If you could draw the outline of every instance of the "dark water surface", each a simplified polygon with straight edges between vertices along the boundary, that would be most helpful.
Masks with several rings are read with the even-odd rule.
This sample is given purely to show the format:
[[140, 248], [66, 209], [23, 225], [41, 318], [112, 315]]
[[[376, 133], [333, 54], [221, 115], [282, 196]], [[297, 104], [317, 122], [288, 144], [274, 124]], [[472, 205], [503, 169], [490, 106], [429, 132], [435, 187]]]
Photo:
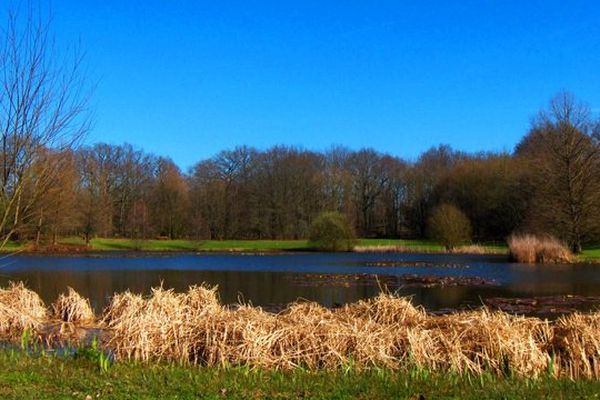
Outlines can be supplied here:
[[[413, 295], [413, 302], [424, 306], [431, 311], [478, 306], [490, 298], [524, 298], [561, 295], [600, 296], [600, 265], [542, 265], [534, 266], [505, 262], [507, 257], [429, 254], [296, 253], [268, 255], [216, 254], [193, 254], [161, 255], [153, 254], [77, 256], [47, 256], [25, 255], [8, 257], [0, 260], [0, 285], [5, 286], [9, 280], [21, 280], [41, 295], [44, 301], [50, 303], [69, 286], [90, 299], [96, 311], [102, 309], [112, 294], [129, 289], [134, 292], [148, 293], [152, 287], [163, 283], [164, 287], [184, 291], [189, 285], [205, 283], [218, 286], [223, 303], [233, 303], [239, 299], [275, 309], [299, 298], [313, 300], [330, 307], [374, 296], [383, 286], [402, 295]], [[492, 281], [495, 285], [424, 287], [408, 283], [402, 278], [407, 274], [438, 277], [476, 277]], [[599, 305], [594, 301], [585, 304], [582, 308], [592, 309]]]

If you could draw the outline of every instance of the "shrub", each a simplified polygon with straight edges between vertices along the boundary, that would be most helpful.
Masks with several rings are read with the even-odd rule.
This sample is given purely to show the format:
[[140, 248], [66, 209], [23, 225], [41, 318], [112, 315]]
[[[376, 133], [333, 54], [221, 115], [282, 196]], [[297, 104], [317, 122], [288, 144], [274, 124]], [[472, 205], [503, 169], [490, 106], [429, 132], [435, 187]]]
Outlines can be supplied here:
[[572, 262], [572, 254], [566, 245], [555, 238], [549, 236], [541, 238], [533, 235], [523, 234], [525, 235], [517, 235], [513, 234], [508, 240], [510, 255], [513, 260], [522, 263], [551, 263]]
[[355, 237], [354, 232], [349, 222], [345, 216], [338, 212], [326, 212], [319, 215], [312, 223], [310, 227], [310, 245], [320, 250], [331, 251], [350, 251], [355, 244]]
[[469, 219], [461, 210], [454, 206], [449, 204], [441, 204], [434, 209], [431, 214], [428, 222], [430, 237], [444, 245], [446, 249], [450, 251], [462, 243], [470, 241], [471, 237], [471, 225]]

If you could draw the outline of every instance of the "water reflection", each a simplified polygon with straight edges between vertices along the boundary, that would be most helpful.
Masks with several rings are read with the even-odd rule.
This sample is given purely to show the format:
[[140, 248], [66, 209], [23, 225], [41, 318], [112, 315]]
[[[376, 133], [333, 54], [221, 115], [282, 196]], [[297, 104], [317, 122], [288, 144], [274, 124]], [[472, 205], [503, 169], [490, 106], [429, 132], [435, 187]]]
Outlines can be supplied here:
[[[281, 305], [299, 299], [315, 301], [330, 307], [374, 296], [381, 290], [377, 284], [322, 285], [310, 286], [311, 274], [377, 274], [381, 285], [402, 295], [412, 296], [414, 303], [423, 305], [430, 310], [479, 306], [487, 297], [521, 297], [563, 294], [600, 295], [600, 265], [529, 266], [507, 263], [500, 257], [448, 255], [399, 254], [321, 254], [291, 254], [267, 256], [217, 255], [148, 255], [140, 257], [113, 256], [109, 257], [63, 257], [15, 256], [0, 269], [0, 284], [4, 285], [10, 280], [23, 280], [47, 302], [51, 302], [69, 285], [89, 299], [96, 310], [101, 310], [113, 293], [128, 290], [147, 294], [151, 288], [160, 285], [180, 291], [185, 291], [189, 285], [205, 283], [218, 286], [223, 303], [231, 303], [241, 300], [275, 309]], [[401, 276], [408, 273], [424, 275], [480, 277], [495, 281], [499, 286], [472, 287], [462, 286], [451, 287], [404, 288]], [[298, 284], [300, 274], [309, 284]], [[376, 263], [393, 266], [377, 267]]]

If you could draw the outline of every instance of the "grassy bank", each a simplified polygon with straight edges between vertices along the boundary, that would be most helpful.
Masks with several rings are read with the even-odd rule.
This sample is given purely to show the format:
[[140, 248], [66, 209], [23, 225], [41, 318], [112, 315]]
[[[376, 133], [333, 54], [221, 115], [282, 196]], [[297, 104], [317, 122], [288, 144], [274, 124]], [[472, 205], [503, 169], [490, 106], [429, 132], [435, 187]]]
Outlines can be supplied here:
[[[274, 252], [297, 251], [309, 251], [310, 247], [307, 240], [205, 240], [201, 241], [193, 240], [146, 240], [138, 241], [130, 239], [114, 238], [92, 238], [90, 247], [86, 248], [84, 240], [78, 237], [72, 237], [59, 240], [58, 250], [49, 250], [58, 252], [97, 251], [135, 251], [178, 252]], [[440, 244], [430, 240], [374, 239], [362, 239], [357, 240], [356, 248], [376, 252], [396, 251], [407, 252], [445, 252], [445, 248]], [[496, 242], [464, 247], [458, 252], [475, 253], [506, 254], [509, 250], [505, 243]], [[589, 262], [596, 262], [600, 260], [600, 245], [586, 247], [577, 258], [578, 261]], [[24, 252], [31, 251], [32, 245], [25, 243], [9, 242], [2, 252]]]
[[[137, 240], [118, 238], [96, 238], [91, 240], [89, 250], [96, 251], [172, 251], [205, 252], [216, 251], [252, 251], [257, 252], [280, 251], [298, 251], [311, 250], [308, 240], [183, 240]], [[392, 247], [412, 249], [415, 251], [440, 252], [444, 251], [444, 247], [438, 243], [428, 240], [375, 239], [358, 239], [356, 245], [360, 247], [381, 248]], [[70, 247], [82, 249], [86, 246], [84, 240], [78, 237], [72, 237], [59, 240], [59, 246]], [[21, 251], [30, 249], [31, 245], [20, 243], [10, 242], [5, 251]], [[481, 246], [491, 252], [506, 252], [506, 245], [499, 244]]]
[[224, 398], [241, 399], [275, 398], [284, 399], [308, 398], [317, 399], [374, 399], [397, 398], [412, 399], [427, 398], [495, 399], [552, 398], [562, 399], [579, 398], [596, 398], [600, 390], [600, 381], [555, 379], [545, 377], [535, 380], [508, 377], [500, 378], [489, 375], [473, 376], [448, 373], [442, 374], [429, 373], [423, 370], [397, 371], [378, 370], [365, 372], [347, 371], [332, 371], [310, 372], [299, 369], [287, 372], [268, 371], [259, 369], [192, 367], [163, 364], [146, 365], [137, 363], [120, 362], [112, 364], [105, 370], [101, 370], [93, 357], [58, 357], [46, 355], [31, 356], [18, 351], [1, 350], [0, 358], [0, 399], [84, 399], [88, 398], [111, 399], [134, 398], [220, 399]]

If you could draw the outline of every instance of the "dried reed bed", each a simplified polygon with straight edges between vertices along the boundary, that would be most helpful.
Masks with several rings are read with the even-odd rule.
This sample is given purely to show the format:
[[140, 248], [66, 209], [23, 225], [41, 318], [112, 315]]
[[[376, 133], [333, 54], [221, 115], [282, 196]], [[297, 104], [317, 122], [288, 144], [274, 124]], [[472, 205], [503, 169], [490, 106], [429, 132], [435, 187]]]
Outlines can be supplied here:
[[434, 250], [429, 247], [419, 246], [415, 246], [391, 245], [365, 245], [363, 246], [355, 246], [353, 249], [354, 252], [361, 253], [400, 253], [415, 252], [426, 253], [439, 252], [436, 250]]
[[20, 337], [25, 329], [29, 330], [33, 333], [39, 332], [48, 317], [46, 307], [38, 294], [26, 288], [23, 283], [15, 283], [11, 282], [8, 288], [0, 289], [0, 339], [5, 340], [13, 340]]
[[439, 253], [470, 254], [482, 255], [483, 254], [497, 254], [506, 253], [501, 250], [492, 248], [487, 248], [482, 245], [470, 245], [460, 246], [455, 248], [450, 251], [440, 248], [438, 249], [425, 246], [414, 246], [392, 245], [377, 245], [355, 246], [353, 249], [354, 252], [363, 253], [433, 253]]
[[152, 293], [149, 299], [129, 292], [115, 294], [101, 322], [111, 331], [107, 344], [117, 355], [130, 359], [145, 361], [153, 360], [186, 361], [198, 361], [195, 350], [203, 330], [202, 326], [208, 319], [220, 313], [222, 309], [217, 297], [216, 288], [198, 287], [189, 287], [188, 293], [175, 293], [172, 289], [166, 290], [161, 287], [152, 289]]
[[558, 357], [556, 363], [557, 367], [563, 369], [562, 373], [573, 378], [600, 378], [600, 312], [589, 314], [576, 313], [561, 317], [556, 323], [554, 330], [555, 334], [553, 350]]
[[[566, 315], [554, 322], [481, 309], [438, 316], [427, 314], [422, 308], [413, 306], [409, 300], [386, 293], [332, 310], [312, 302], [294, 302], [277, 315], [249, 305], [224, 306], [220, 303], [216, 287], [192, 286], [184, 294], [158, 287], [148, 297], [127, 292], [114, 295], [98, 324], [104, 333], [103, 345], [118, 358], [147, 362], [162, 361], [223, 367], [234, 365], [286, 370], [300, 367], [312, 370], [350, 368], [361, 370], [375, 367], [395, 369], [418, 367], [431, 370], [478, 374], [485, 371], [500, 375], [508, 373], [531, 377], [552, 373], [557, 376], [600, 378], [600, 313]], [[71, 334], [87, 319], [78, 314], [57, 312], [66, 308], [70, 310], [78, 307], [57, 307], [61, 303], [81, 305], [87, 301], [71, 290], [63, 297], [71, 300], [56, 302], [50, 315], [37, 295], [20, 284], [12, 284], [6, 289], [0, 289], [0, 328], [4, 339], [14, 339], [25, 329], [40, 330], [44, 324], [61, 328], [53, 333], [58, 337]], [[62, 323], [51, 317], [71, 320], [66, 331], [62, 332]]]
[[522, 263], [568, 263], [572, 261], [573, 257], [569, 249], [560, 241], [550, 236], [542, 237], [526, 234], [521, 235], [513, 235], [508, 239], [509, 251], [511, 258], [516, 261]]
[[89, 300], [84, 298], [72, 288], [68, 286], [68, 290], [67, 294], [60, 294], [57, 300], [52, 304], [51, 309], [53, 317], [64, 322], [81, 323], [90, 323], [95, 320], [95, 316], [90, 304]]
[[[547, 371], [549, 360], [548, 351], [553, 335], [549, 322], [543, 320], [510, 315], [502, 312], [492, 312], [486, 309], [475, 311], [463, 312], [430, 318], [422, 330], [430, 329], [430, 343], [420, 343], [416, 347], [420, 349], [426, 347], [424, 357], [416, 362], [433, 369], [452, 370], [460, 372], [481, 373], [486, 370], [499, 374], [510, 372], [524, 376], [535, 377]], [[432, 351], [437, 351], [438, 357], [431, 355]], [[430, 365], [430, 360], [434, 360], [434, 365]]]

